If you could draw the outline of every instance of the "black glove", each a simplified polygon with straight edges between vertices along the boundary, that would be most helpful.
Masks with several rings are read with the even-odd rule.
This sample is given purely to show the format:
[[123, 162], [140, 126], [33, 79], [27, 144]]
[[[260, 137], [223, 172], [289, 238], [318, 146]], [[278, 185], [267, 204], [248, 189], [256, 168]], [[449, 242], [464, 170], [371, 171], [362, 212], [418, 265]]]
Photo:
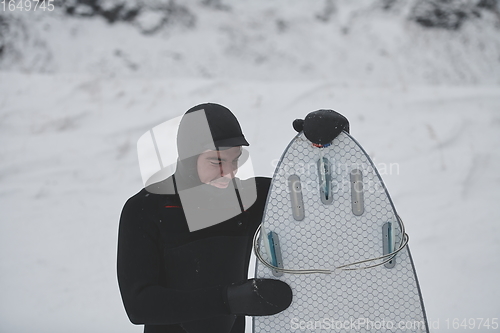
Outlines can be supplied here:
[[288, 308], [292, 301], [292, 290], [288, 284], [279, 280], [269, 279], [251, 279], [236, 283], [227, 287], [226, 292], [226, 297], [229, 308], [231, 314], [255, 316], [263, 316], [276, 314]]

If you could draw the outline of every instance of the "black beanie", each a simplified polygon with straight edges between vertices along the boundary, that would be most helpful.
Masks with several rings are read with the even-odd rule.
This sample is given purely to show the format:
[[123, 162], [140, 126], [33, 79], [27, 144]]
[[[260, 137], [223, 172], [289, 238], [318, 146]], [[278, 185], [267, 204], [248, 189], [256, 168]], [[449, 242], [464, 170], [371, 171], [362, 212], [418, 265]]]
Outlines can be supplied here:
[[[237, 119], [229, 109], [221, 105], [212, 103], [206, 103], [195, 106], [187, 111], [180, 123], [177, 136], [177, 145], [179, 158], [182, 159], [197, 155], [208, 149], [242, 146], [248, 146], [249, 144], [245, 138]], [[197, 116], [185, 116], [192, 114], [198, 112]], [[207, 133], [207, 124], [210, 131], [210, 133]]]
[[241, 128], [237, 119], [229, 109], [221, 105], [213, 103], [205, 103], [193, 107], [185, 113], [179, 125], [177, 136], [177, 145], [179, 160], [177, 164], [176, 179], [180, 190], [196, 186], [201, 184], [197, 172], [197, 160], [199, 155], [206, 150], [221, 149], [239, 146], [250, 146], [242, 132]]
[[[236, 118], [230, 110], [219, 104], [208, 103], [195, 106], [187, 111], [183, 116], [179, 125], [177, 136], [178, 158], [174, 175], [160, 182], [150, 185], [147, 190], [152, 193], [165, 194], [178, 194], [185, 215], [189, 230], [194, 231], [206, 228], [224, 221], [242, 213], [245, 207], [249, 207], [255, 202], [257, 195], [255, 181], [248, 180], [242, 181], [235, 176], [226, 188], [220, 188], [201, 182], [198, 174], [197, 165], [199, 155], [208, 150], [219, 150], [231, 147], [247, 146], [249, 145], [243, 134]], [[248, 152], [242, 148], [242, 153], [238, 160], [238, 166], [243, 165], [249, 158]]]

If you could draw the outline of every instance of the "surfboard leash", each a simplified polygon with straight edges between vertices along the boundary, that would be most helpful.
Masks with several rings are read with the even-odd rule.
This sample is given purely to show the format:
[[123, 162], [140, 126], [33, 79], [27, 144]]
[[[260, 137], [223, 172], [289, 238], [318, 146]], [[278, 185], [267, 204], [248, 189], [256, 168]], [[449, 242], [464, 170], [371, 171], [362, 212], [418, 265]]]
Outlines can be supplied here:
[[[331, 274], [336, 271], [347, 271], [362, 270], [377, 267], [385, 264], [393, 260], [397, 254], [406, 247], [409, 241], [409, 236], [405, 231], [405, 227], [403, 222], [399, 215], [396, 215], [399, 224], [401, 228], [402, 237], [398, 248], [392, 252], [378, 257], [363, 260], [343, 265], [336, 267], [332, 270], [324, 269], [308, 269], [304, 270], [280, 268], [269, 263], [263, 258], [258, 248], [258, 236], [262, 231], [262, 223], [257, 229], [253, 238], [253, 243], [254, 253], [261, 263], [270, 269], [289, 274]], [[358, 267], [351, 267], [365, 263], [381, 260], [386, 259], [379, 263], [373, 265]], [[269, 251], [268, 247], [266, 246], [267, 251]]]

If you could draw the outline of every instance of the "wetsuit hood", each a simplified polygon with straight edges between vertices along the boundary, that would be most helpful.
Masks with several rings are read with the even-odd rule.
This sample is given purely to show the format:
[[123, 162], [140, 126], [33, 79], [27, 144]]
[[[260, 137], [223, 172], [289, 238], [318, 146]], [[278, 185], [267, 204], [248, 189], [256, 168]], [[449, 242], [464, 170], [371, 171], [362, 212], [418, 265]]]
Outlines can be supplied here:
[[[177, 148], [178, 156], [175, 173], [170, 177], [162, 181], [150, 185], [145, 188], [150, 192], [160, 194], [176, 194], [180, 197], [190, 231], [198, 230], [222, 222], [239, 214], [252, 205], [256, 198], [255, 182], [245, 182], [245, 187], [237, 177], [233, 178], [226, 188], [220, 188], [201, 182], [197, 169], [198, 155], [208, 150], [223, 150], [232, 147], [245, 146], [249, 145], [234, 114], [227, 108], [219, 104], [207, 103], [198, 105], [188, 110], [183, 116], [179, 124], [177, 135]], [[243, 151], [238, 164], [241, 165], [248, 157], [248, 153]]]

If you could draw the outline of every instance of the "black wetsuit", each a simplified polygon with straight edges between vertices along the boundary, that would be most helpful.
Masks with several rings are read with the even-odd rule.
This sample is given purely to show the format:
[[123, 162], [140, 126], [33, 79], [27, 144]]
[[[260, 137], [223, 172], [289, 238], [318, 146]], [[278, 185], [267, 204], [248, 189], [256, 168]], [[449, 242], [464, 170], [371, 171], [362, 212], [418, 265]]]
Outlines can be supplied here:
[[131, 321], [136, 324], [145, 324], [144, 332], [151, 333], [194, 333], [199, 332], [230, 333], [244, 333], [244, 316], [231, 315], [223, 295], [226, 285], [247, 279], [247, 273], [252, 246], [252, 238], [261, 221], [270, 184], [270, 178], [256, 177], [257, 201], [242, 213], [228, 220], [210, 227], [193, 232], [189, 231], [182, 207], [178, 195], [153, 194], [143, 189], [127, 201], [122, 211], [119, 230], [117, 267], [120, 290], [126, 311]]

